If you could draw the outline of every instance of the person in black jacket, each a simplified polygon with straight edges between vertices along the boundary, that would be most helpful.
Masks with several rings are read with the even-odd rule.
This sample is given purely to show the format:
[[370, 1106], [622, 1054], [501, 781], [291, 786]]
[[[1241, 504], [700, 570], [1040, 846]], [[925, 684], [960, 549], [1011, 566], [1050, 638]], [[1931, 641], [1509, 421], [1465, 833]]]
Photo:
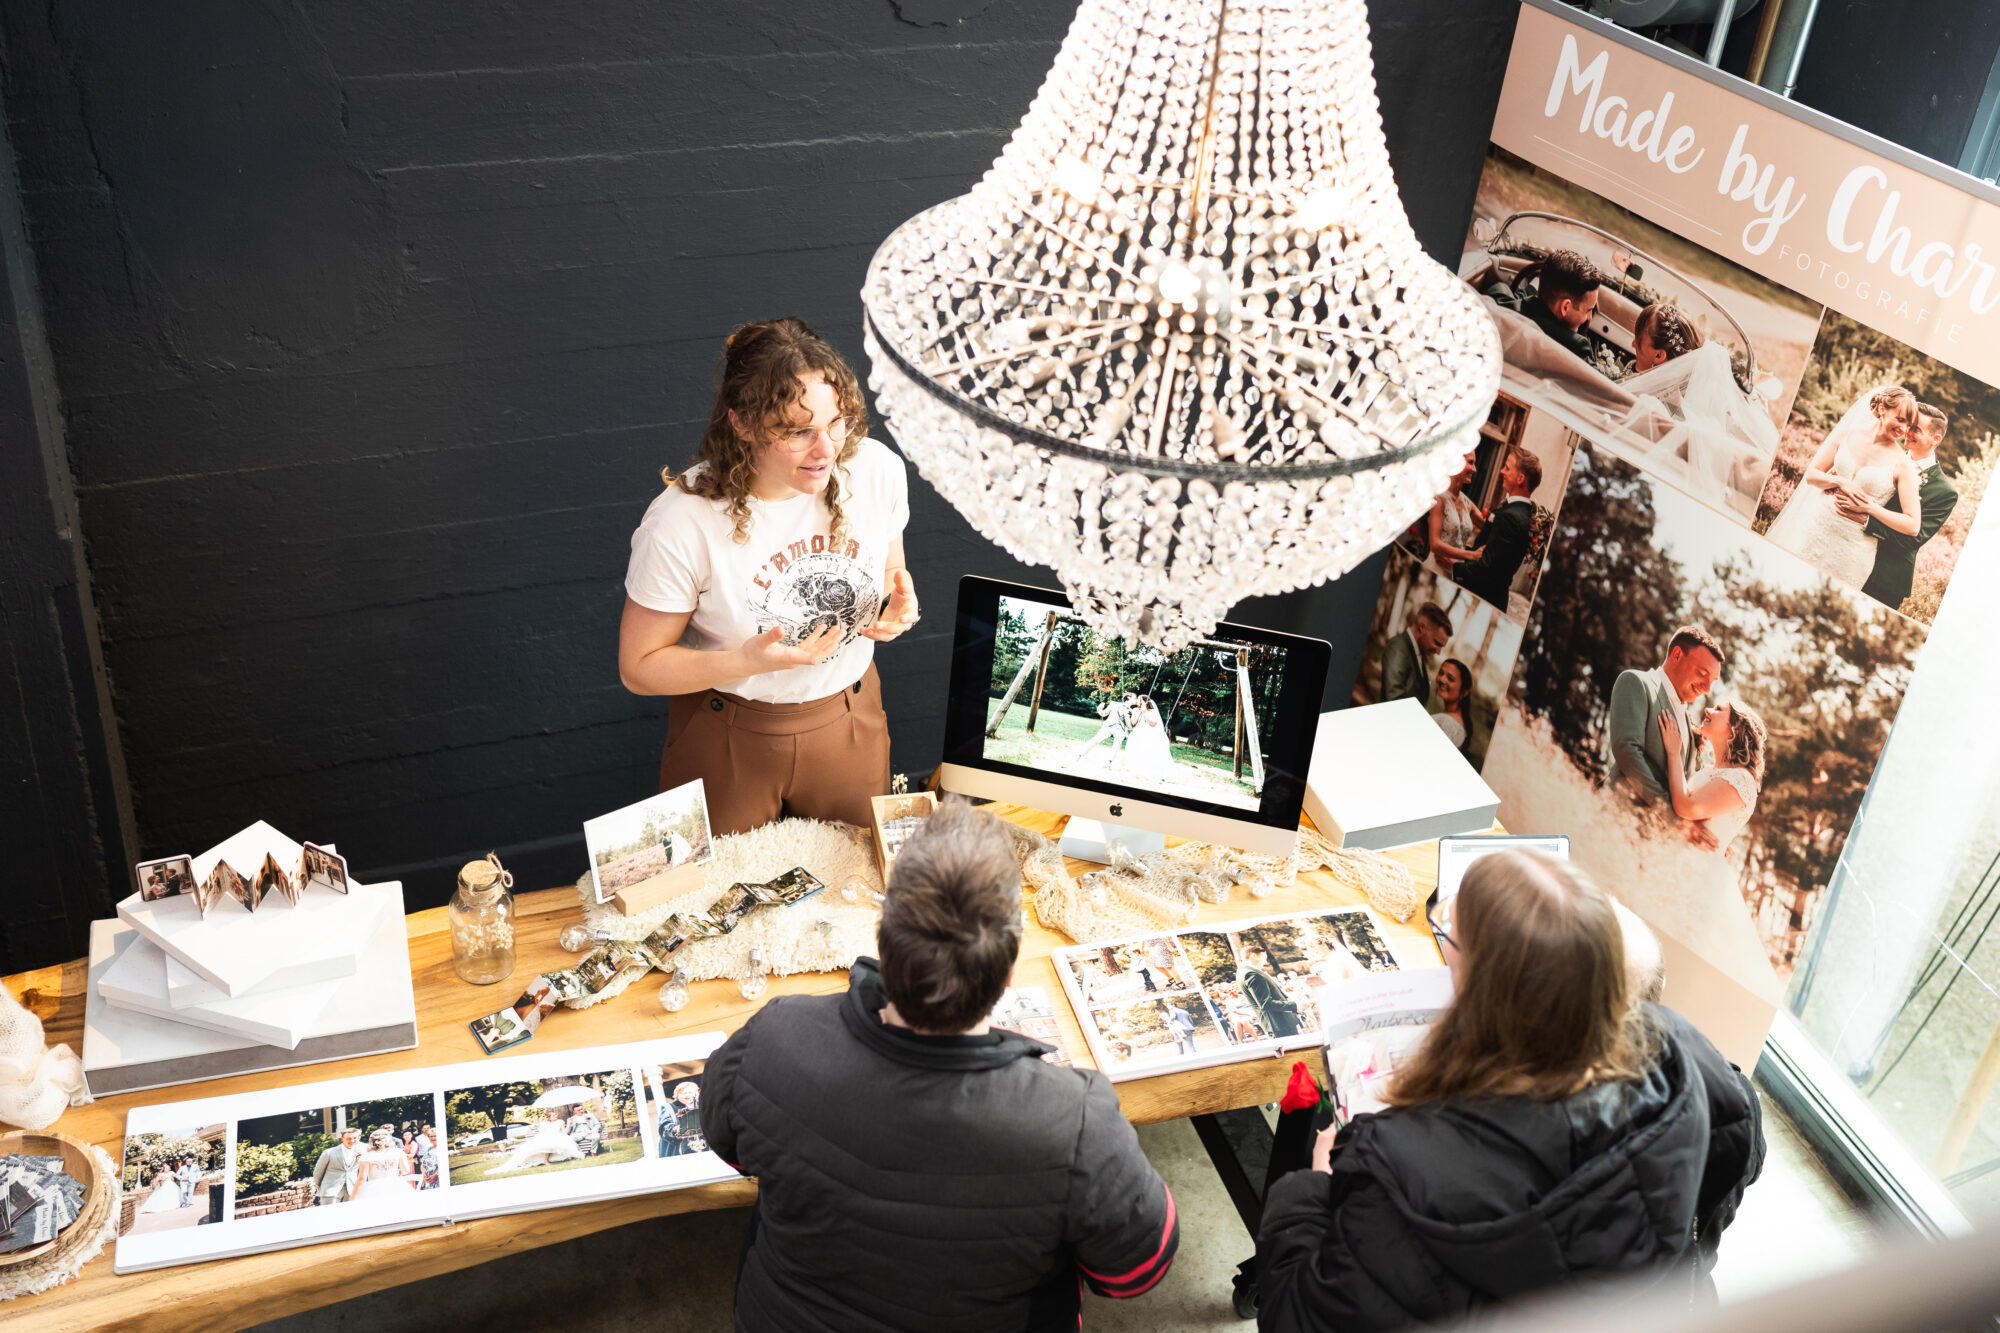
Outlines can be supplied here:
[[1660, 1006], [1631, 1003], [1622, 931], [1608, 898], [1566, 863], [1511, 850], [1476, 860], [1439, 923], [1458, 993], [1389, 1090], [1390, 1107], [1320, 1136], [1312, 1169], [1283, 1176], [1267, 1194], [1259, 1237], [1259, 1327], [1356, 1333], [1456, 1322], [1488, 1306], [1544, 1290], [1624, 1278], [1676, 1301], [1714, 1291], [1709, 1279], [1720, 1236], [1762, 1166], [1764, 1148], [1758, 1104], [1750, 1082], [1683, 1019]]
[[714, 1152], [760, 1183], [736, 1290], [737, 1330], [1076, 1330], [1082, 1283], [1111, 1298], [1142, 1295], [1161, 1279], [1175, 1256], [1179, 1233], [1173, 1199], [1145, 1157], [1104, 1075], [1046, 1063], [1044, 1043], [987, 1024], [1017, 958], [1022, 924], [1019, 870], [1009, 840], [993, 817], [954, 801], [933, 814], [895, 857], [877, 936], [882, 960], [856, 960], [845, 996], [774, 998], [718, 1049], [705, 1066], [702, 1127]]
[[1501, 469], [1501, 486], [1506, 498], [1495, 508], [1476, 545], [1477, 558], [1455, 564], [1452, 579], [1462, 587], [1505, 611], [1511, 586], [1530, 545], [1535, 514], [1531, 495], [1540, 483], [1543, 471], [1535, 455], [1516, 445], [1504, 458]]

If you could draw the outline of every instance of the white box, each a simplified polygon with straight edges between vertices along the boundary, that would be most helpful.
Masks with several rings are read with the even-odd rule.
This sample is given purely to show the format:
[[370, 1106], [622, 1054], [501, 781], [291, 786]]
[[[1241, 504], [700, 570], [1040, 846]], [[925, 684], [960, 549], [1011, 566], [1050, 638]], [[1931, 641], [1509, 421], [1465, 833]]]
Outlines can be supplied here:
[[114, 1007], [224, 1033], [242, 1036], [273, 1046], [295, 1049], [308, 1031], [318, 1026], [348, 979], [336, 979], [229, 998], [208, 987], [212, 999], [205, 1003], [176, 1006], [169, 995], [169, 958], [148, 939], [136, 936], [114, 959], [98, 982], [98, 994]]
[[113, 919], [92, 922], [82, 1057], [87, 1081], [93, 1096], [104, 1096], [243, 1073], [408, 1049], [417, 1045], [417, 1028], [400, 883], [367, 886], [392, 907], [361, 954], [358, 971], [337, 985], [334, 998], [292, 1049], [113, 1006], [101, 992], [99, 983], [121, 955], [144, 938], [126, 922]]
[[[353, 976], [359, 955], [377, 930], [382, 904], [381, 886], [353, 885], [346, 895], [320, 886], [303, 889], [296, 906], [278, 894], [268, 897], [254, 912], [232, 899], [215, 905], [205, 918], [192, 895], [145, 901], [135, 893], [116, 905], [119, 917], [228, 998], [242, 997], [279, 978], [288, 986]], [[303, 849], [261, 820], [194, 859], [194, 873], [199, 883], [219, 860], [227, 859], [240, 873], [251, 874], [269, 852], [284, 866], [296, 867]]]
[[1319, 720], [1303, 805], [1318, 830], [1335, 844], [1376, 850], [1426, 841], [1449, 835], [1487, 832], [1492, 828], [1500, 801], [1414, 698], [1323, 713]]

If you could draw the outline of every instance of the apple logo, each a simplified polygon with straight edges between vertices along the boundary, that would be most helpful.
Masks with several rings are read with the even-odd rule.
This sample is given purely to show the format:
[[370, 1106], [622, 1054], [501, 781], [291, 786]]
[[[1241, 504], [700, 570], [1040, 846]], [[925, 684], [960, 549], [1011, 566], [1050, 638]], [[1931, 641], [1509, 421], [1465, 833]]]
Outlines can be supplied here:
[[1109, 807], [1109, 813], [1111, 816], [1118, 817], [1123, 815], [1123, 808], [1122, 803], [1112, 803]]

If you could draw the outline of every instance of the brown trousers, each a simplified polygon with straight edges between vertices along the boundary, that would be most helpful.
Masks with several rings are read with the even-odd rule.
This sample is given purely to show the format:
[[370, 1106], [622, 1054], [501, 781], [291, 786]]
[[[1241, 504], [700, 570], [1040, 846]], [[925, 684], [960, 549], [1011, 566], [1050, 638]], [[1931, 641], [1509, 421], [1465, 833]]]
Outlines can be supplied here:
[[660, 768], [660, 791], [702, 778], [712, 831], [719, 835], [744, 832], [787, 816], [843, 821], [866, 828], [871, 824], [870, 798], [890, 791], [890, 746], [878, 675], [872, 663], [860, 681], [839, 693], [797, 704], [767, 704], [712, 690], [669, 697], [669, 725]]

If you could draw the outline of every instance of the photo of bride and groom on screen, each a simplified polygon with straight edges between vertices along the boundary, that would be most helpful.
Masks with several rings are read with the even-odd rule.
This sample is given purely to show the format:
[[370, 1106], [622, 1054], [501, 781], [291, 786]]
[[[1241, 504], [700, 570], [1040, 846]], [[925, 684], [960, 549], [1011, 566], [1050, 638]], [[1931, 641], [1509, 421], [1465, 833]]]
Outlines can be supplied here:
[[1172, 654], [1099, 636], [1072, 614], [1034, 603], [1001, 597], [982, 757], [1042, 772], [1055, 772], [1251, 810], [1261, 805], [1266, 745], [1282, 688], [1284, 649], [1220, 639], [1202, 639]]

